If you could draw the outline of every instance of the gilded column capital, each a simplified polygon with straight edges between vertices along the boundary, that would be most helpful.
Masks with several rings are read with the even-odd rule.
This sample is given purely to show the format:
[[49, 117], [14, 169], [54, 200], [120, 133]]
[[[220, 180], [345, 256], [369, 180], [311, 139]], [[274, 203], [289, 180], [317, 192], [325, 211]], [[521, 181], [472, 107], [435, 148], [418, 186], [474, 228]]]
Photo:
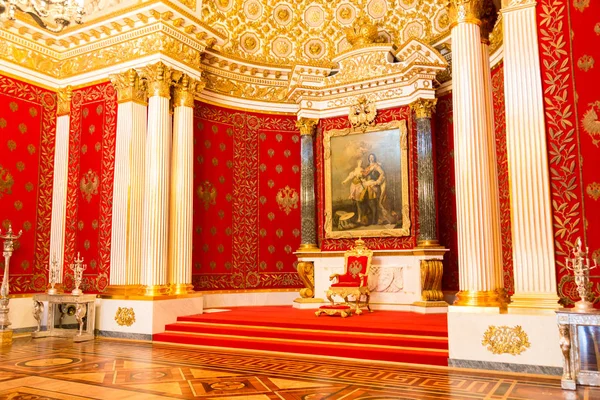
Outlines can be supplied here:
[[534, 0], [502, 0], [502, 9], [503, 13], [506, 9], [528, 7], [535, 7], [538, 1]]
[[71, 108], [72, 89], [70, 85], [62, 88], [59, 88], [57, 93], [58, 97], [57, 116], [67, 115], [70, 114]]
[[143, 105], [147, 105], [147, 96], [146, 91], [147, 87], [145, 81], [141, 79], [139, 75], [135, 69], [130, 69], [119, 74], [110, 75], [111, 81], [117, 92], [118, 103], [129, 102], [135, 102]]
[[303, 118], [301, 118], [296, 121], [296, 126], [300, 131], [301, 135], [307, 135], [311, 136], [314, 134], [315, 128], [318, 123], [319, 119]]
[[484, 0], [450, 0], [448, 6], [448, 14], [450, 22], [450, 29], [461, 23], [471, 23], [479, 25], [482, 24], [480, 20], [483, 9]]
[[183, 74], [182, 72], [171, 68], [160, 62], [157, 63], [144, 67], [141, 72], [141, 76], [146, 80], [148, 89], [148, 97], [158, 96], [170, 99], [170, 88], [175, 82], [179, 81]]
[[430, 119], [437, 103], [437, 99], [421, 99], [421, 98], [410, 104], [411, 109], [415, 112], [417, 119], [422, 118], [426, 118]]
[[201, 80], [197, 80], [189, 77], [188, 75], [184, 74], [181, 79], [179, 83], [175, 85], [174, 90], [174, 107], [184, 106], [187, 107], [194, 107], [195, 96], [201, 92], [205, 88], [206, 82]]

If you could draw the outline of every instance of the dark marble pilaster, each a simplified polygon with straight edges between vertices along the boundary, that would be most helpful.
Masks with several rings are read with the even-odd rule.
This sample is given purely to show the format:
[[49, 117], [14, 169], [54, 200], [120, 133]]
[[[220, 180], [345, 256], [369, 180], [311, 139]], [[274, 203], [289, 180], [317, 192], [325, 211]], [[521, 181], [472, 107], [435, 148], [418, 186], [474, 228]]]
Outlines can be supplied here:
[[411, 104], [411, 108], [415, 111], [417, 122], [418, 188], [419, 224], [420, 228], [418, 236], [418, 247], [438, 246], [437, 233], [436, 202], [434, 179], [434, 169], [432, 145], [431, 118], [436, 102], [436, 98], [432, 100], [420, 99]]
[[319, 119], [300, 118], [295, 125], [300, 129], [301, 137], [301, 189], [300, 193], [301, 203], [301, 243], [299, 251], [318, 251], [316, 232], [316, 212], [315, 199], [314, 176], [315, 169], [313, 149], [313, 135]]

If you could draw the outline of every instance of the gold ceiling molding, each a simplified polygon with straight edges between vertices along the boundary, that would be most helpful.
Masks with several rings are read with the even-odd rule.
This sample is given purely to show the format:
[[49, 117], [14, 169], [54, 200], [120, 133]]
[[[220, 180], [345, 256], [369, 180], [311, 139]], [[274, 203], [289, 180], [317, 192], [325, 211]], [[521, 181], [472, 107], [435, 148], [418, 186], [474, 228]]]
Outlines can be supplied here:
[[363, 16], [378, 26], [376, 39], [372, 29], [363, 24], [364, 30], [355, 31], [356, 36], [349, 36], [352, 41], [361, 37], [385, 42], [398, 44], [414, 38], [427, 42], [447, 33], [449, 26], [446, 6], [447, 0], [401, 0], [397, 1], [381, 0], [345, 0], [333, 2], [329, 0], [285, 0], [281, 1], [269, 0], [216, 0], [202, 2], [201, 16], [204, 21], [227, 36], [227, 42], [217, 49], [223, 53], [234, 55], [239, 54], [250, 55], [250, 61], [281, 65], [305, 64], [312, 60], [330, 60], [352, 46], [345, 33], [359, 17]]

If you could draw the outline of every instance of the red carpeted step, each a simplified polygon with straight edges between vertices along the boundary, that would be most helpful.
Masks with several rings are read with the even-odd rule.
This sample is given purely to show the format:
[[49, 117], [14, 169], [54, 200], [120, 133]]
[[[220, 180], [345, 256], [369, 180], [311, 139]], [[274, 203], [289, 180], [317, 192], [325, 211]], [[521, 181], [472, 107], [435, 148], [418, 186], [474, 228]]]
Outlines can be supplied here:
[[302, 329], [379, 333], [428, 336], [448, 337], [446, 314], [419, 314], [410, 312], [384, 311], [366, 312], [359, 316], [354, 316], [347, 318], [330, 317], [326, 316], [316, 317], [313, 310], [296, 309], [289, 306], [266, 306], [262, 307], [234, 307], [225, 312], [218, 312], [179, 317], [177, 321], [214, 323]]
[[179, 322], [174, 324], [170, 324], [165, 327], [166, 333], [185, 332], [216, 335], [232, 335], [265, 338], [277, 338], [291, 340], [314, 341], [323, 341], [347, 343], [357, 343], [404, 347], [413, 347], [449, 350], [447, 338], [426, 336], [367, 333], [360, 333], [349, 331], [344, 332], [338, 331], [294, 329], [243, 325], [190, 322]]
[[152, 336], [154, 341], [206, 346], [283, 352], [301, 354], [308, 354], [349, 358], [422, 364], [447, 366], [448, 351], [444, 350], [412, 349], [406, 349], [388, 346], [361, 345], [350, 346], [346, 343], [302, 342], [244, 337], [228, 337], [186, 333], [166, 332]]

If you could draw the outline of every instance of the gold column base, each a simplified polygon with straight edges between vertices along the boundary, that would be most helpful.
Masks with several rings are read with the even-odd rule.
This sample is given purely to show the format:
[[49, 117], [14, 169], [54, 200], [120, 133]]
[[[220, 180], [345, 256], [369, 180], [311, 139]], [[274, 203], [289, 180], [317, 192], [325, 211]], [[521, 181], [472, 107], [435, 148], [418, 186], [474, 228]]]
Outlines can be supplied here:
[[106, 289], [103, 295], [118, 296], [137, 296], [145, 294], [143, 285], [109, 285]]
[[427, 308], [436, 307], [448, 307], [448, 303], [444, 301], [416, 301], [412, 304], [415, 306], [423, 307]]
[[440, 245], [438, 240], [419, 240], [417, 243], [417, 248], [441, 248], [444, 247]]
[[168, 285], [151, 285], [149, 286], [141, 286], [141, 294], [144, 296], [160, 296], [169, 295], [170, 290], [170, 286]]
[[320, 248], [315, 244], [301, 244], [297, 251], [298, 252], [321, 252]]
[[489, 307], [506, 307], [507, 300], [503, 289], [498, 289], [494, 291], [460, 291], [456, 294], [456, 298], [453, 305], [458, 306], [466, 306]]
[[293, 301], [296, 303], [323, 303], [327, 302], [323, 299], [319, 298], [297, 298]]
[[560, 297], [553, 293], [515, 293], [511, 298], [511, 302], [508, 307], [509, 309], [518, 308], [524, 308], [541, 309], [554, 311], [562, 307], [558, 302]]
[[13, 339], [13, 330], [11, 329], [8, 329], [4, 330], [0, 330], [0, 346], [8, 346], [12, 345]]
[[189, 284], [170, 284], [169, 288], [170, 288], [169, 294], [172, 295], [182, 295], [194, 293], [194, 289], [192, 283], [187, 283]]

